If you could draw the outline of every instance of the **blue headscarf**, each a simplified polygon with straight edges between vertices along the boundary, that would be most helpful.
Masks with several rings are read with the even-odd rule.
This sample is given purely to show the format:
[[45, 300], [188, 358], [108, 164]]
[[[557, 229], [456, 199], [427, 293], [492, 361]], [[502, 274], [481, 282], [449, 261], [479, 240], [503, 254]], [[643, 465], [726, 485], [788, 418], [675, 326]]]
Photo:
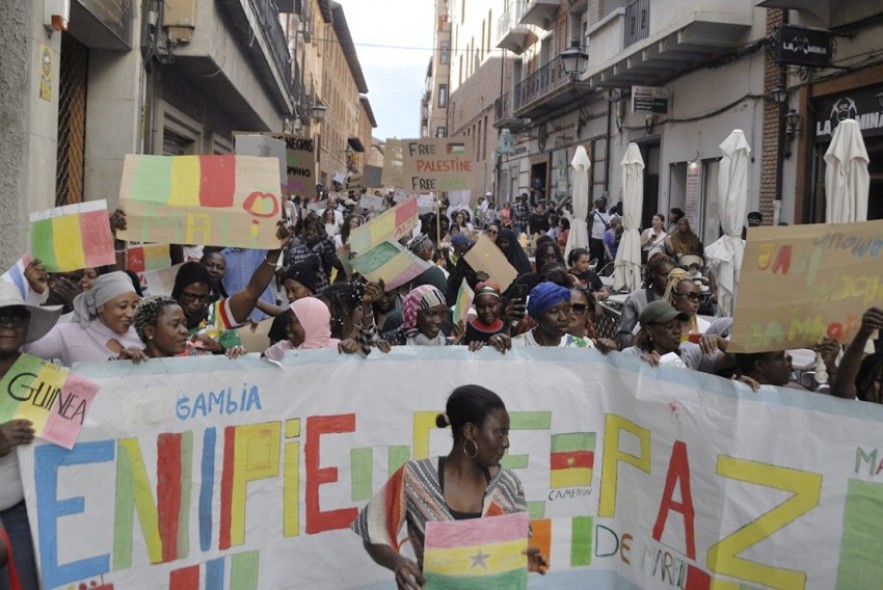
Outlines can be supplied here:
[[551, 282], [541, 282], [530, 291], [528, 302], [528, 313], [532, 318], [537, 319], [545, 313], [551, 308], [563, 301], [569, 302], [571, 297], [571, 290]]

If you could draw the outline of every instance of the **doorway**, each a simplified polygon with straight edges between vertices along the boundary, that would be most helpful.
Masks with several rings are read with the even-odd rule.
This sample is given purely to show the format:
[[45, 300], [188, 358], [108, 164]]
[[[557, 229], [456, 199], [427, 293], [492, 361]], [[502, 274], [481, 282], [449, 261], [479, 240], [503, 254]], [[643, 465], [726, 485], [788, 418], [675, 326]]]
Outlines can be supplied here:
[[659, 212], [660, 144], [659, 140], [639, 144], [641, 155], [645, 163], [644, 172], [644, 190], [641, 221], [641, 227], [646, 228], [650, 226], [652, 218], [655, 214]]

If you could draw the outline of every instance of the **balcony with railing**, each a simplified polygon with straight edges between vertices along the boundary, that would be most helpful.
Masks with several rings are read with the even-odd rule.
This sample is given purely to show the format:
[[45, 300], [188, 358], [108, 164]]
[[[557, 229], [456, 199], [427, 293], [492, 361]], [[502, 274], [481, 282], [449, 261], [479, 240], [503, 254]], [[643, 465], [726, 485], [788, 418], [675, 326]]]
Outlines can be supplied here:
[[520, 119], [536, 119], [541, 118], [585, 96], [584, 92], [588, 89], [588, 84], [578, 77], [574, 78], [565, 73], [561, 57], [559, 55], [514, 86], [512, 102], [512, 115]]
[[495, 100], [494, 107], [494, 119], [493, 126], [498, 129], [508, 129], [513, 133], [518, 133], [529, 124], [529, 120], [524, 118], [516, 117], [514, 113], [513, 104], [514, 93], [510, 92], [506, 92], [499, 98]]
[[508, 5], [507, 10], [498, 18], [497, 47], [511, 51], [517, 54], [521, 54], [527, 46], [535, 40], [536, 36], [530, 26], [520, 23], [520, 19], [525, 12], [528, 0], [516, 0]]
[[192, 77], [194, 72], [204, 75], [201, 81], [205, 93], [216, 98], [219, 104], [227, 105], [232, 113], [241, 114], [245, 119], [236, 122], [237, 126], [246, 124], [256, 129], [277, 125], [279, 115], [287, 116], [294, 113], [293, 73], [287, 39], [279, 19], [279, 10], [274, 0], [218, 0], [214, 2], [196, 2], [190, 42], [176, 44], [173, 51], [175, 58], [168, 66], [179, 70], [183, 76]]
[[664, 83], [686, 70], [751, 41], [751, 30], [760, 31], [754, 36], [763, 35], [763, 27], [754, 27], [754, 8], [751, 2], [735, 2], [731, 0], [694, 0], [688, 7], [680, 0], [635, 0], [624, 7], [618, 8], [590, 27], [587, 34], [592, 51], [590, 58], [588, 82], [593, 86], [623, 87]]
[[521, 24], [526, 25], [534, 25], [546, 30], [553, 30], [561, 4], [560, 0], [529, 0], [520, 19]]
[[624, 28], [624, 46], [627, 47], [649, 36], [650, 26], [650, 4], [649, 0], [636, 0], [627, 6], [625, 10]]

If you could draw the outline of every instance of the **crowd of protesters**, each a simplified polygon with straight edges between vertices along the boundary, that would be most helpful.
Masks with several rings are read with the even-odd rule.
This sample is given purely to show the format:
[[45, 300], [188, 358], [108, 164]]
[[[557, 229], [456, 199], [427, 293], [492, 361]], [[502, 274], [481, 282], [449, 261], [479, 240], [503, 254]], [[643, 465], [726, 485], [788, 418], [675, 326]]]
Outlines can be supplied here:
[[[430, 267], [414, 279], [393, 289], [359, 276], [349, 268], [351, 233], [377, 215], [358, 206], [357, 195], [331, 196], [309, 203], [291, 198], [277, 227], [278, 249], [254, 253], [222, 245], [171, 245], [171, 263], [180, 264], [171, 292], [144, 297], [141, 280], [125, 267], [125, 242], [117, 239], [118, 264], [109, 267], [84, 269], [71, 273], [48, 273], [37, 259], [24, 270], [30, 293], [26, 296], [10, 284], [0, 281], [0, 379], [23, 352], [67, 366], [84, 361], [133, 360], [215, 354], [234, 358], [246, 352], [263, 353], [270, 361], [280, 361], [288, 351], [328, 348], [355, 355], [387, 352], [394, 346], [465, 346], [472, 352], [487, 346], [503, 353], [522, 346], [571, 347], [635, 356], [653, 365], [669, 365], [744, 381], [755, 389], [765, 384], [798, 387], [787, 351], [732, 355], [726, 352], [732, 319], [716, 316], [701, 242], [680, 210], [656, 214], [641, 236], [645, 284], [625, 296], [614, 331], [603, 332], [598, 325], [611, 288], [602, 280], [615, 256], [622, 233], [621, 210], [599, 197], [587, 219], [589, 243], [566, 250], [573, 214], [566, 208], [549, 207], [525, 194], [496, 206], [492, 193], [480, 198], [473, 207], [453, 206], [443, 199], [434, 211], [421, 216], [417, 229], [401, 243]], [[0, 557], [11, 553], [21, 588], [37, 588], [35, 563], [14, 447], [31, 443], [35, 432], [28, 421], [14, 420], [0, 424], [0, 516], [10, 536], [0, 529]], [[857, 337], [844, 348], [829, 339], [817, 344], [828, 378], [820, 389], [840, 397], [883, 403], [883, 354], [866, 354], [866, 343], [883, 325], [883, 311], [875, 308], [865, 311]], [[489, 238], [518, 273], [511, 285], [500, 285], [470, 265], [467, 254], [481, 236]], [[273, 321], [266, 350], [245, 350], [239, 328], [268, 317]], [[467, 316], [454, 323], [453, 312], [463, 280], [475, 291]], [[116, 212], [109, 221], [113, 231], [126, 226], [125, 212]], [[367, 521], [359, 521], [362, 534], [369, 538]], [[395, 205], [390, 196], [380, 195], [386, 207]]]

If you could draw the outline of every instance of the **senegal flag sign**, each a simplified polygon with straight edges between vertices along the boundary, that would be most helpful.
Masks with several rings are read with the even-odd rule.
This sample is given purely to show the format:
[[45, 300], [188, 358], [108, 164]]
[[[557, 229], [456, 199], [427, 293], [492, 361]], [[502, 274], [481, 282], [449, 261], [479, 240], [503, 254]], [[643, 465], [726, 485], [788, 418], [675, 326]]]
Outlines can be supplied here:
[[527, 511], [505, 515], [454, 521], [432, 521], [427, 523], [423, 569], [426, 582], [424, 590], [518, 590], [527, 588], [527, 557], [525, 553], [528, 541], [529, 519]]

